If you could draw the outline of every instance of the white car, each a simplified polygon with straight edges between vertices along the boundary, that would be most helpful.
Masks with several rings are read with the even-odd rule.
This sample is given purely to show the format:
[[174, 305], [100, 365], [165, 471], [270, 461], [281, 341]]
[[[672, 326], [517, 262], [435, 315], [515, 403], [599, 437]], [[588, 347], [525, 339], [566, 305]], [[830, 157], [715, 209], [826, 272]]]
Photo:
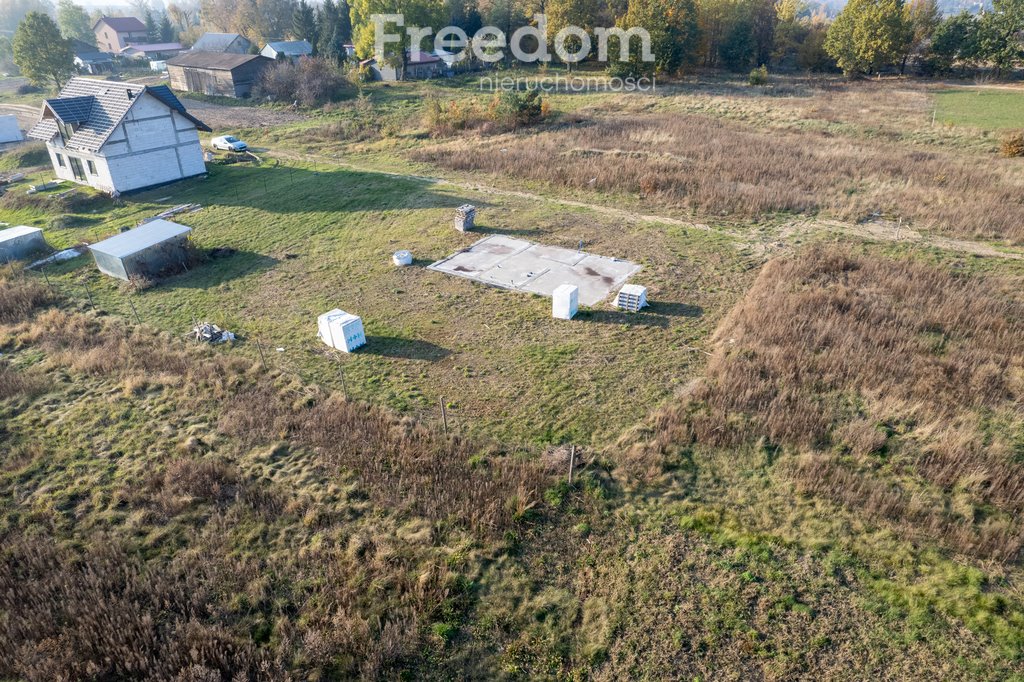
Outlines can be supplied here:
[[240, 152], [248, 149], [248, 145], [244, 142], [231, 135], [212, 138], [211, 147], [216, 150], [222, 150]]

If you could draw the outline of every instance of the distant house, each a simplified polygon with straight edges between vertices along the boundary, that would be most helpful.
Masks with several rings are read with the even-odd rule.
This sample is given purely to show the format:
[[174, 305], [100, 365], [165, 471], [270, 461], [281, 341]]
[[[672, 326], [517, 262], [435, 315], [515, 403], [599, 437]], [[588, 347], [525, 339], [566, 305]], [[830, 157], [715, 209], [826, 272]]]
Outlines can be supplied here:
[[113, 60], [110, 54], [100, 51], [97, 47], [76, 39], [71, 40], [74, 63], [81, 73], [94, 74], [110, 71], [113, 67]]
[[273, 60], [263, 56], [191, 51], [182, 53], [166, 62], [171, 86], [178, 90], [231, 97], [248, 97], [262, 72], [266, 67], [273, 64]]
[[206, 32], [195, 43], [191, 49], [195, 51], [241, 54], [248, 54], [252, 46], [251, 42], [243, 36], [237, 33], [216, 33]]
[[445, 60], [438, 56], [427, 52], [421, 52], [418, 57], [414, 58], [410, 56], [405, 66], [403, 75], [403, 68], [401, 64], [394, 65], [386, 63], [380, 64], [373, 58], [361, 61], [360, 66], [369, 69], [374, 79], [383, 81], [414, 80], [428, 79], [450, 75], [451, 72]]
[[103, 16], [95, 23], [93, 28], [97, 43], [97, 47], [101, 50], [113, 54], [118, 54], [130, 44], [143, 44], [149, 41], [146, 25], [136, 17], [107, 17]]
[[270, 42], [262, 48], [260, 54], [271, 59], [287, 58], [293, 61], [305, 56], [312, 56], [313, 49], [310, 43], [306, 40], [297, 40], [295, 41], [278, 41]]
[[206, 173], [198, 132], [211, 129], [190, 114], [167, 86], [148, 86], [75, 77], [67, 83], [57, 98], [45, 100], [40, 120], [29, 133], [29, 137], [45, 141], [56, 176], [113, 193], [130, 191]]
[[163, 60], [181, 53], [185, 50], [180, 43], [172, 43], [138, 44], [132, 44], [124, 48], [120, 53], [121, 56], [135, 59], [156, 60]]

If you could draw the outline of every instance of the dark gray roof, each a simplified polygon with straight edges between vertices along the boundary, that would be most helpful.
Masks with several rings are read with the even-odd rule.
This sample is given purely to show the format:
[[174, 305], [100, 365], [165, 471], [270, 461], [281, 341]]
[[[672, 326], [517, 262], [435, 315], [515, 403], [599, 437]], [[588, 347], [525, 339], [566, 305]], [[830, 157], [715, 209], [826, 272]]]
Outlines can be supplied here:
[[240, 39], [246, 43], [250, 42], [244, 37], [237, 33], [216, 33], [206, 32], [195, 43], [191, 48], [195, 51], [222, 52], [238, 39]]
[[187, 117], [201, 130], [211, 131], [206, 125], [188, 113], [183, 105], [166, 86], [142, 86], [125, 82], [113, 82], [77, 77], [67, 83], [58, 98], [45, 100], [42, 117], [27, 135], [32, 138], [50, 141], [58, 132], [57, 120], [76, 124], [76, 130], [65, 143], [68, 148], [89, 151], [99, 150], [139, 96], [148, 94]]
[[108, 17], [104, 16], [97, 21], [93, 28], [100, 23], [104, 23], [117, 32], [138, 32], [147, 30], [146, 25], [139, 19], [135, 17]]
[[307, 40], [280, 41], [274, 41], [268, 42], [266, 47], [269, 47], [277, 53], [282, 53], [288, 56], [303, 56], [312, 54], [312, 46]]
[[178, 55], [166, 61], [167, 66], [176, 66], [211, 69], [216, 70], [232, 70], [253, 60], [271, 61], [267, 57], [256, 55], [197, 51], [190, 51]]

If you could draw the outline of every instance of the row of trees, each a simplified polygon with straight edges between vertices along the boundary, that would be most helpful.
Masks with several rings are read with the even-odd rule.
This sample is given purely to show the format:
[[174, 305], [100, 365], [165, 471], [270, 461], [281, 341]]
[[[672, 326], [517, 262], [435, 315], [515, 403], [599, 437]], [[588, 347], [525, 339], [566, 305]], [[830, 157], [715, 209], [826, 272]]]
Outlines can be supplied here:
[[[943, 18], [935, 0], [851, 0], [834, 20], [800, 0], [321, 0], [197, 0], [180, 0], [159, 13], [152, 11], [147, 0], [134, 0], [136, 13], [145, 20], [153, 41], [168, 41], [181, 34], [213, 30], [243, 33], [256, 43], [283, 38], [309, 39], [317, 55], [340, 64], [346, 57], [345, 45], [353, 41], [360, 56], [372, 55], [374, 38], [373, 14], [403, 14], [406, 26], [441, 27], [455, 25], [472, 35], [483, 25], [499, 26], [509, 37], [519, 28], [533, 25], [536, 13], [546, 14], [548, 41], [570, 24], [591, 32], [597, 27], [646, 28], [651, 34], [655, 62], [642, 61], [637, 41], [632, 41], [629, 61], [607, 65], [618, 75], [674, 74], [693, 66], [722, 67], [742, 72], [761, 65], [819, 70], [840, 69], [849, 74], [871, 74], [887, 68], [903, 71], [911, 64], [928, 74], [960, 67], [991, 65], [1000, 74], [1024, 62], [1024, 0], [993, 0], [993, 9], [979, 15], [961, 14]], [[61, 35], [91, 42], [93, 18], [71, 0], [59, 0], [55, 12]], [[26, 7], [45, 5], [48, 0], [3, 0], [6, 16], [18, 15]], [[404, 42], [395, 47], [394, 58], [403, 60], [408, 40], [400, 29]], [[611, 54], [616, 57], [619, 47], [613, 43]]]
[[849, 74], [870, 74], [895, 65], [903, 72], [909, 60], [914, 59], [928, 73], [949, 71], [956, 64], [963, 66], [989, 64], [1000, 74], [1024, 61], [1024, 0], [994, 0], [992, 10], [980, 15], [964, 13], [946, 18], [942, 17], [934, 0], [914, 0], [908, 5], [902, 0], [851, 0], [828, 29], [824, 47], [843, 71]]
[[943, 18], [935, 0], [851, 0], [834, 20], [825, 14], [822, 4], [815, 7], [800, 0], [400, 0], [351, 0], [353, 31], [358, 52], [364, 56], [372, 52], [374, 28], [370, 20], [372, 14], [404, 13], [406, 25], [438, 27], [455, 24], [471, 35], [483, 24], [497, 26], [510, 36], [519, 27], [532, 25], [535, 12], [547, 14], [549, 40], [564, 26], [575, 25], [590, 31], [597, 27], [644, 27], [651, 33], [655, 63], [642, 63], [638, 49], [627, 64], [609, 64], [619, 73], [675, 73], [692, 66], [721, 67], [741, 71], [763, 65], [819, 70], [841, 69], [850, 74], [869, 74], [888, 67], [903, 70], [911, 63], [926, 72], [947, 71], [955, 66], [990, 65], [1002, 73], [1024, 61], [1024, 0], [994, 0], [993, 9], [980, 15], [964, 14]]

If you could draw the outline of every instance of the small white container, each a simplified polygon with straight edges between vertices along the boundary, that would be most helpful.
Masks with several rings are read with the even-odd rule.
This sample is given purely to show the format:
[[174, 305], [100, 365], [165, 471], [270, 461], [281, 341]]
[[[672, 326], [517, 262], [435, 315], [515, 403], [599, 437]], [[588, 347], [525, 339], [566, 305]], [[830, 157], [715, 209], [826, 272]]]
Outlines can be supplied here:
[[578, 313], [578, 308], [579, 290], [577, 286], [565, 284], [554, 289], [552, 296], [552, 314], [554, 318], [568, 320], [572, 319]]
[[407, 266], [411, 264], [413, 259], [411, 252], [407, 250], [400, 250], [393, 253], [392, 260], [395, 266]]
[[326, 345], [344, 352], [351, 352], [367, 343], [361, 318], [339, 309], [335, 309], [318, 316], [318, 336]]

